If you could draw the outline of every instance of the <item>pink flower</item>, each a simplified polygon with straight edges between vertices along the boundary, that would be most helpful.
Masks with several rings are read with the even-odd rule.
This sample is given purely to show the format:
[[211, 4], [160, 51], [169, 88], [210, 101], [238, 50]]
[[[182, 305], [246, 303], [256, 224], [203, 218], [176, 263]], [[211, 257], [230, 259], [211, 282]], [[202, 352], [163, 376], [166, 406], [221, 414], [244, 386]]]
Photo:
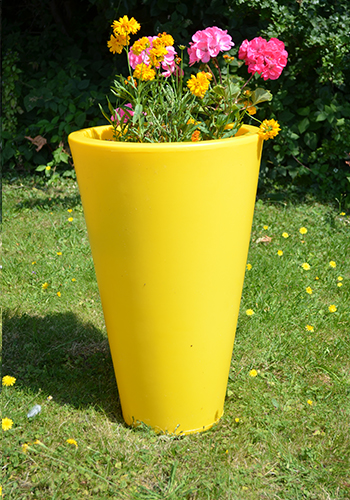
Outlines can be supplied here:
[[244, 40], [239, 50], [238, 58], [245, 60], [245, 63], [248, 67], [248, 72], [253, 74], [257, 72], [265, 80], [269, 79], [274, 80], [280, 76], [284, 67], [286, 66], [288, 54], [285, 48], [284, 43], [276, 38], [271, 38], [268, 42], [260, 36], [250, 41]]
[[193, 42], [190, 42], [190, 47], [188, 51], [190, 58], [190, 65], [201, 61], [206, 64], [212, 58], [216, 57], [220, 51], [228, 51], [234, 44], [230, 35], [227, 34], [227, 30], [222, 30], [219, 28], [214, 26], [201, 31], [197, 31], [192, 37]]
[[116, 125], [118, 126], [122, 121], [122, 123], [126, 123], [134, 114], [131, 103], [127, 103], [124, 107], [130, 109], [130, 111], [123, 111], [125, 110], [121, 108], [117, 108], [115, 109], [115, 113], [114, 117], [112, 114], [111, 118], [111, 121], [116, 121]]
[[[153, 40], [159, 37], [154, 36], [149, 36], [147, 37], [150, 42], [150, 47], [146, 48], [139, 56], [135, 55], [132, 51], [132, 47], [130, 48], [129, 55], [130, 66], [134, 69], [139, 64], [143, 63], [148, 66], [150, 62], [149, 54], [153, 46]], [[172, 46], [167, 46], [166, 48], [168, 52], [164, 57], [164, 59], [161, 64], [163, 70], [162, 75], [166, 77], [175, 72], [176, 68], [175, 61], [175, 57], [177, 54], [175, 50]]]

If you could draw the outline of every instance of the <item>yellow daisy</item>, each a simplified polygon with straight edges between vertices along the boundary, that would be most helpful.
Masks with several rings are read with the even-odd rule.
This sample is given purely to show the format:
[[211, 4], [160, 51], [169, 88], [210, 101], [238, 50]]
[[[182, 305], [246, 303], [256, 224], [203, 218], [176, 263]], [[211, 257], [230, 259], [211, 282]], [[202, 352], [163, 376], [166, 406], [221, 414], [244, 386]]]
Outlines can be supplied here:
[[7, 375], [2, 378], [2, 385], [5, 386], [13, 386], [15, 383], [17, 378]]
[[191, 93], [197, 97], [203, 98], [209, 87], [211, 78], [212, 78], [211, 74], [203, 71], [200, 72], [196, 74], [198, 75], [191, 75], [191, 79], [187, 81], [187, 86], [190, 90]]
[[118, 21], [114, 20], [112, 24], [112, 27], [115, 34], [122, 35], [127, 35], [131, 33], [134, 34], [138, 32], [141, 27], [140, 25], [133, 17], [129, 20], [128, 16], [124, 15], [126, 16], [120, 17]]
[[13, 424], [13, 421], [9, 418], [5, 417], [7, 418], [2, 418], [2, 428], [5, 432], [6, 431], [12, 428]]

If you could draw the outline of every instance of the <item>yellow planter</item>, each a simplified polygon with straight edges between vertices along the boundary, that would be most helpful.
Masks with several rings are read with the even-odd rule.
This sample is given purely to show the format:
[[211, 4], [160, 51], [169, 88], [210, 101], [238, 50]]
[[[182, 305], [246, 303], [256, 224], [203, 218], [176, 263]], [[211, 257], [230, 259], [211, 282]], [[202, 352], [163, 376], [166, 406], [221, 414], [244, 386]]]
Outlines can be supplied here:
[[69, 138], [88, 231], [124, 419], [130, 425], [142, 422], [164, 432], [189, 434], [209, 429], [222, 415], [246, 264], [256, 193], [262, 146], [257, 127], [244, 126], [236, 138], [192, 143], [141, 144], [112, 142], [112, 127], [103, 126], [73, 132]]

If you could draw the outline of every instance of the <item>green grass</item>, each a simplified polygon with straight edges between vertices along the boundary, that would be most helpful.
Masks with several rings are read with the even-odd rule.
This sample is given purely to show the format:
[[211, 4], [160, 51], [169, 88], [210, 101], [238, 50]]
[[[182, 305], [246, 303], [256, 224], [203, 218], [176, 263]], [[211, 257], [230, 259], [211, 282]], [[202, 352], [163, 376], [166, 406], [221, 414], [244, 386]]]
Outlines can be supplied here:
[[[17, 378], [14, 387], [3, 387], [2, 416], [13, 419], [13, 428], [3, 432], [3, 490], [5, 499], [145, 499], [232, 500], [281, 499], [350, 500], [350, 494], [350, 351], [350, 219], [329, 206], [315, 203], [296, 205], [257, 201], [248, 261], [252, 266], [246, 275], [223, 417], [217, 426], [205, 433], [183, 437], [156, 434], [144, 425], [132, 430], [123, 422], [84, 219], [77, 188], [73, 180], [46, 188], [38, 179], [4, 182], [3, 288], [3, 374]], [[27, 411], [35, 404], [43, 405], [41, 413], [31, 421], [26, 418]], [[262, 236], [270, 236], [271, 242], [258, 242]], [[65, 441], [70, 438], [76, 439], [78, 447]], [[248, 375], [253, 368], [259, 373], [255, 378]], [[308, 228], [305, 236], [298, 233], [301, 227]], [[328, 312], [331, 304], [337, 307], [336, 313]], [[304, 262], [312, 266], [306, 271], [301, 266]], [[314, 326], [314, 331], [306, 331], [306, 325]], [[336, 269], [329, 266], [330, 261], [336, 261]], [[252, 316], [245, 315], [248, 309], [255, 311]], [[21, 446], [30, 444], [25, 454]], [[312, 294], [305, 292], [311, 286]]]

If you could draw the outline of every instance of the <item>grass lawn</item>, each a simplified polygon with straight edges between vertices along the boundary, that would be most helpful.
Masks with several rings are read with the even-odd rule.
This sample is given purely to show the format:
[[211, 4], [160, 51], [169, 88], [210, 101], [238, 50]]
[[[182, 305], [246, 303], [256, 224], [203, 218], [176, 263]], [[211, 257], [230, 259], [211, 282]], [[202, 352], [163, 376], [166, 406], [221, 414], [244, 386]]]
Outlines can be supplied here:
[[[315, 202], [299, 205], [258, 201], [256, 205], [248, 262], [223, 417], [217, 426], [205, 433], [181, 437], [157, 434], [144, 425], [132, 430], [123, 422], [81, 203], [76, 183], [72, 180], [61, 181], [55, 186], [46, 187], [39, 178], [4, 183], [3, 288], [3, 376], [16, 377], [16, 384], [2, 387], [2, 417], [9, 428], [3, 431], [2, 478], [4, 499], [97, 499], [239, 500], [278, 499], [350, 500], [350, 216]], [[41, 413], [29, 420], [26, 412], [36, 404], [42, 405]]]

